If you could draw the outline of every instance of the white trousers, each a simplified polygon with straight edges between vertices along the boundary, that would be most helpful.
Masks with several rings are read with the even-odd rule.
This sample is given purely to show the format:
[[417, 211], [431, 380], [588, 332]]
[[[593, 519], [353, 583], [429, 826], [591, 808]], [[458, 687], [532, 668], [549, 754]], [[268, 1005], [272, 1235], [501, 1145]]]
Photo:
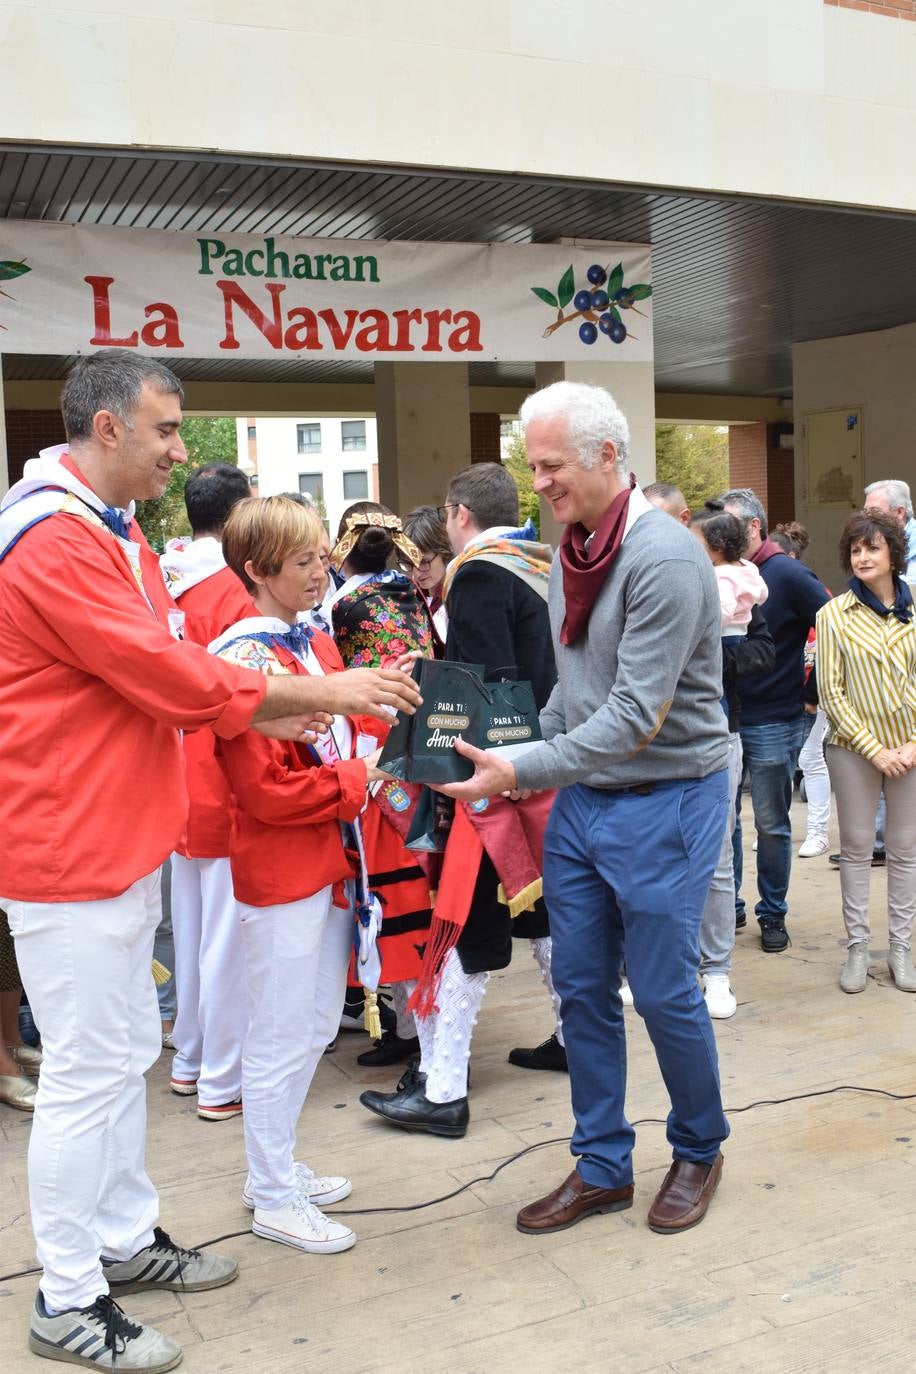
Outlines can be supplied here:
[[233, 1102], [241, 1095], [241, 1057], [245, 1026], [245, 973], [241, 926], [233, 891], [229, 858], [187, 859], [175, 853], [172, 858], [172, 916], [178, 1008], [173, 1037], [176, 1048], [172, 1071], [175, 1078], [197, 1080], [199, 1104], [209, 1106]]
[[128, 1259], [151, 1242], [159, 1211], [157, 1194], [145, 1171], [146, 1099], [145, 1073], [161, 1052], [160, 1018], [151, 969], [154, 936], [161, 915], [159, 870], [154, 871], [114, 899], [70, 903], [3, 902], [15, 940], [19, 968], [42, 1039], [44, 1054], [29, 1145], [29, 1182], [32, 1222], [38, 1256], [45, 1272], [40, 1287], [52, 1309], [87, 1306], [108, 1289], [99, 1258]]
[[297, 1190], [294, 1167], [297, 1123], [315, 1070], [327, 1046], [336, 1036], [343, 1007], [354, 926], [353, 912], [331, 906], [331, 886], [311, 897], [287, 904], [257, 907], [239, 903], [247, 979], [248, 1023], [242, 1054], [242, 1089], [245, 1137], [254, 1206], [271, 1210], [285, 1206]]
[[429, 1101], [441, 1104], [466, 1098], [468, 1092], [467, 1077], [472, 1035], [490, 975], [486, 972], [468, 974], [463, 970], [457, 950], [453, 949], [445, 956], [437, 998], [437, 1010], [428, 1017], [415, 1019], [421, 1048], [420, 1070], [426, 1075], [425, 1095]]
[[798, 762], [804, 776], [807, 800], [807, 820], [806, 831], [808, 836], [815, 835], [826, 837], [830, 821], [831, 807], [831, 784], [824, 752], [824, 740], [828, 722], [823, 710], [818, 708], [814, 721], [806, 740], [801, 749]]

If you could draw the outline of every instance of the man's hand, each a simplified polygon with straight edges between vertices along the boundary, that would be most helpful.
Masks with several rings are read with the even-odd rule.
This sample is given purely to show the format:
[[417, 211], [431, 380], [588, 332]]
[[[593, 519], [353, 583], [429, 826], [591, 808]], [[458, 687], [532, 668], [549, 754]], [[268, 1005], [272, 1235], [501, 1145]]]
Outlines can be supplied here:
[[455, 743], [456, 751], [473, 762], [475, 771], [473, 777], [465, 782], [441, 785], [433, 789], [461, 801], [470, 802], [516, 790], [515, 766], [490, 752], [481, 750], [458, 738]]
[[413, 715], [421, 701], [417, 687], [409, 675], [399, 668], [379, 669], [359, 668], [331, 674], [321, 680], [327, 696], [327, 703], [333, 714], [348, 715], [370, 715], [390, 724], [393, 712], [403, 711]]
[[268, 738], [302, 743], [307, 744], [316, 742], [320, 734], [326, 734], [330, 727], [333, 717], [325, 713], [315, 713], [308, 715], [279, 717], [274, 719], [254, 723], [252, 728]]

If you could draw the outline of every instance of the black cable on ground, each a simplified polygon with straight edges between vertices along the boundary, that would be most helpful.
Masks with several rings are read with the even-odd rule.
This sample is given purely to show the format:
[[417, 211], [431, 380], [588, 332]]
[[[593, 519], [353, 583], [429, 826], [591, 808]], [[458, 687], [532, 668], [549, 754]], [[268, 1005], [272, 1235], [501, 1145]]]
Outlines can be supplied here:
[[[559, 1137], [534, 1143], [511, 1155], [501, 1162], [491, 1173], [475, 1177], [446, 1194], [420, 1203], [398, 1206], [358, 1209], [325, 1209], [327, 1216], [356, 1216], [409, 1213], [435, 1206], [452, 1199], [477, 1184], [493, 1181], [504, 1169], [534, 1151], [554, 1145], [570, 1143], [571, 1137]], [[916, 1100], [916, 1093], [902, 1094], [879, 1088], [845, 1084], [830, 1088], [794, 1094], [781, 1098], [756, 1100], [742, 1107], [726, 1109], [726, 1116], [738, 1115], [760, 1108], [833, 1095], [842, 1092], [854, 1092], [881, 1096], [898, 1101]], [[251, 1234], [250, 1226], [240, 1230], [224, 1234], [201, 1242], [194, 1249], [204, 1249], [231, 1239], [243, 1237]], [[40, 1266], [0, 1275], [0, 1283], [41, 1273]], [[644, 1118], [630, 1123], [634, 1127], [650, 1124], [666, 1124], [662, 1118]]]

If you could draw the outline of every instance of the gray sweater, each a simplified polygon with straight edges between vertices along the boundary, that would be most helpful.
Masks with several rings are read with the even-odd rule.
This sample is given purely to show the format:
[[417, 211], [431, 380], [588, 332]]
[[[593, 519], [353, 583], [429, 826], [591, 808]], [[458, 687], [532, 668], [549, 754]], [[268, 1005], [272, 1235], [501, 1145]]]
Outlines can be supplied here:
[[637, 520], [628, 534], [593, 607], [586, 630], [572, 646], [558, 643], [566, 608], [559, 559], [554, 560], [550, 583], [549, 606], [559, 680], [539, 718], [546, 743], [517, 760], [515, 768], [519, 788], [544, 789], [582, 782], [597, 788], [621, 788], [653, 781], [700, 778], [727, 767], [727, 724], [722, 704], [721, 610], [716, 580], [709, 558], [692, 533], [661, 511], [652, 510]]

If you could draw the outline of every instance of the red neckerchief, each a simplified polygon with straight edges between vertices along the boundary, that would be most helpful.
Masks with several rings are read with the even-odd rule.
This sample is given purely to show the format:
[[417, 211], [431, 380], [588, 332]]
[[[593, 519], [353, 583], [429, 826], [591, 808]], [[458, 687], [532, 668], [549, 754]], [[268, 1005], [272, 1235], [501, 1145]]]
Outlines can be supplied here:
[[586, 628], [592, 609], [621, 546], [626, 525], [630, 495], [636, 484], [636, 478], [631, 473], [629, 488], [615, 497], [593, 533], [588, 551], [585, 545], [590, 536], [582, 524], [567, 526], [561, 539], [560, 554], [566, 611], [560, 637], [561, 644], [572, 645]]

